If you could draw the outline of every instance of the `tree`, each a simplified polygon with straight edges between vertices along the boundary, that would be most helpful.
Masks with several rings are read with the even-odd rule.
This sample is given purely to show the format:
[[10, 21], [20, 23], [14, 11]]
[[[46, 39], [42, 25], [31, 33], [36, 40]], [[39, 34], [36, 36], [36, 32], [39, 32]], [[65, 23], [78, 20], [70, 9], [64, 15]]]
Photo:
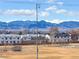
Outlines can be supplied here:
[[78, 40], [78, 32], [74, 30], [72, 30], [71, 33], [71, 41], [73, 42], [77, 42]]
[[57, 40], [54, 39], [55, 35], [55, 34], [59, 32], [59, 28], [57, 27], [52, 27], [50, 28], [49, 29], [49, 33], [51, 34], [49, 34], [51, 38], [50, 42], [52, 43], [53, 41], [53, 43]]

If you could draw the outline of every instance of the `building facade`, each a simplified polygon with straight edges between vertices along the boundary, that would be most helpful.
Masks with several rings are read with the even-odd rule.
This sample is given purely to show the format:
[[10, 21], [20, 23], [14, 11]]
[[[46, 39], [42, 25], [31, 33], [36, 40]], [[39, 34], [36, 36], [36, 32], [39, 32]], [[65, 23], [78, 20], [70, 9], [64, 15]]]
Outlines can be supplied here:
[[67, 42], [70, 42], [71, 40], [71, 35], [67, 33], [55, 33], [51, 38], [52, 43], [60, 43], [65, 42], [63, 43]]
[[[37, 34], [27, 34], [23, 35], [13, 34], [0, 34], [0, 45], [5, 45], [9, 44], [7, 45], [20, 44], [25, 44], [36, 43], [36, 39], [35, 39], [37, 36]], [[46, 42], [46, 38], [48, 41], [49, 37], [48, 35], [39, 34], [38, 37], [38, 39], [39, 37], [38, 42], [43, 43], [45, 40]], [[43, 38], [43, 39], [42, 40], [42, 38]]]

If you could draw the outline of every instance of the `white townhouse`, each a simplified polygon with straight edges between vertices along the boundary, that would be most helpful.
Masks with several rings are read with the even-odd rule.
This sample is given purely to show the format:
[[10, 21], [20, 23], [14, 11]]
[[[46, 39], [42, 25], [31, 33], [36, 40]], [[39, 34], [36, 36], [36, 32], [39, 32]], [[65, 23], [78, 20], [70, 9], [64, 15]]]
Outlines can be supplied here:
[[0, 37], [0, 44], [21, 44], [22, 42], [23, 41], [27, 41], [32, 39], [29, 37], [26, 36], [28, 35], [23, 35], [11, 34], [1, 34]]
[[55, 35], [51, 38], [52, 42], [52, 43], [65, 42], [70, 42], [71, 38], [71, 35], [67, 33], [62, 32], [64, 33], [59, 33], [53, 34]]
[[[38, 34], [27, 34], [23, 35], [15, 34], [0, 34], [0, 45], [4, 45], [11, 44], [9, 45], [14, 44], [23, 44], [23, 43], [27, 44], [29, 42], [35, 42], [35, 40], [32, 40], [32, 37], [37, 37], [37, 35]], [[38, 36], [41, 36], [47, 38], [45, 39], [49, 39], [51, 38], [47, 35], [39, 34]], [[44, 39], [39, 39], [42, 40]]]

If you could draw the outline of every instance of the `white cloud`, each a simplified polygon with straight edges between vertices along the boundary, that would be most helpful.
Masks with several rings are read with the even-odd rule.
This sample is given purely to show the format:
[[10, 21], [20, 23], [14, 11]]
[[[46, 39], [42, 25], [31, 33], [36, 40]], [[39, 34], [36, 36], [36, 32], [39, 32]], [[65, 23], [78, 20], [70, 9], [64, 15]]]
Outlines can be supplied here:
[[53, 5], [55, 6], [50, 6], [44, 10], [49, 11], [50, 11], [54, 12], [58, 14], [64, 14], [68, 12], [68, 11], [64, 9], [59, 9], [57, 6]]
[[12, 15], [16, 16], [20, 15], [25, 16], [31, 16], [35, 15], [35, 10], [25, 9], [10, 9], [6, 10], [2, 10], [0, 13], [4, 15]]
[[69, 12], [65, 14], [68, 16], [72, 16], [79, 17], [79, 11], [69, 11]]
[[56, 2], [57, 4], [62, 6], [63, 4], [64, 6], [64, 2]]
[[79, 23], [79, 20], [75, 19], [70, 20], [72, 19], [67, 20], [57, 19], [53, 19], [51, 20], [46, 20], [47, 22], [59, 24], [60, 23], [68, 21], [78, 21]]
[[57, 7], [55, 6], [51, 6], [47, 8], [46, 7], [46, 11], [58, 10], [57, 9]]
[[56, 0], [48, 0], [48, 3], [52, 3], [56, 4], [60, 6], [63, 6], [64, 4], [64, 2]]
[[[49, 11], [54, 12], [57, 14], [62, 14], [66, 15], [69, 14], [70, 16], [70, 14], [74, 12], [70, 12], [65, 9], [60, 9], [56, 6], [55, 5], [53, 6], [49, 6], [49, 7], [45, 9], [45, 11]], [[72, 14], [72, 15], [73, 15], [74, 14]]]
[[[7, 10], [0, 10], [0, 15], [4, 15], [13, 16], [27, 16], [31, 17], [31, 16], [35, 17], [36, 15], [36, 11], [35, 10], [27, 9], [9, 9]], [[48, 17], [49, 16], [49, 12], [47, 11], [41, 11], [38, 13], [40, 17]]]
[[64, 22], [64, 20], [58, 19], [54, 19], [50, 20], [45, 20], [48, 22], [59, 24], [59, 23]]
[[[11, 2], [27, 2], [28, 0], [1, 0], [0, 1]], [[33, 1], [35, 0], [30, 0], [28, 1]]]
[[55, 0], [48, 0], [48, 3], [57, 1]]
[[57, 14], [62, 14], [66, 16], [70, 16], [71, 18], [71, 16], [75, 17], [79, 17], [79, 11], [69, 11], [65, 9], [59, 9], [55, 11]]
[[46, 17], [49, 16], [49, 12], [43, 11], [40, 13], [40, 16]]
[[60, 14], [64, 14], [68, 11], [64, 9], [60, 9], [56, 11], [56, 13]]
[[50, 6], [44, 10], [48, 12], [50, 12], [48, 11], [55, 12], [57, 14], [62, 14], [66, 16], [68, 16], [79, 17], [79, 11], [69, 11], [65, 9], [59, 9], [57, 6], [53, 5], [54, 6]]

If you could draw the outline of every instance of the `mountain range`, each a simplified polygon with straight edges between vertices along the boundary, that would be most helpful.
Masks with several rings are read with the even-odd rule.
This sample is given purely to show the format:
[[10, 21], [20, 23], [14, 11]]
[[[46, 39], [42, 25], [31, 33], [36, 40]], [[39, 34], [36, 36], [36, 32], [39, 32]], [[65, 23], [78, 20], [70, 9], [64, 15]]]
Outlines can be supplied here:
[[75, 21], [68, 21], [60, 23], [59, 24], [47, 22], [43, 20], [41, 21], [36, 22], [38, 21], [14, 21], [6, 23], [7, 22], [0, 22], [0, 29], [5, 29], [10, 28], [8, 29], [13, 29], [26, 28], [38, 28], [36, 27], [41, 28], [55, 27], [66, 28], [79, 28], [79, 22]]

